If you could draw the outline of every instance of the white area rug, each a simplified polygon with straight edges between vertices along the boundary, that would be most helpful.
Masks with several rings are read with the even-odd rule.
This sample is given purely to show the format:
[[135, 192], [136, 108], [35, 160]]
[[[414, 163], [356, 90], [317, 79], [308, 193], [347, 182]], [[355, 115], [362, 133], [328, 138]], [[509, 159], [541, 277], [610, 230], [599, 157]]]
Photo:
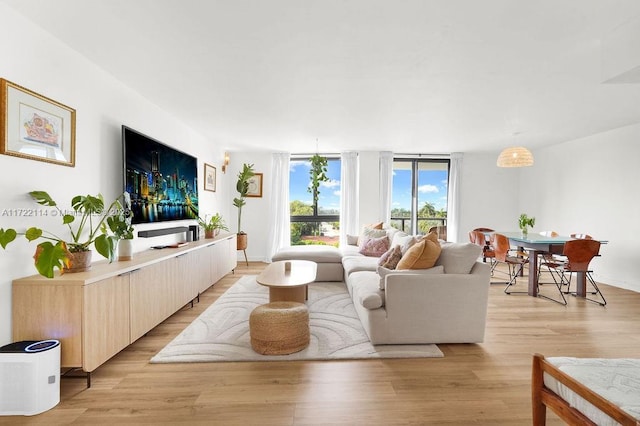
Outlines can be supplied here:
[[309, 309], [311, 338], [309, 347], [299, 352], [287, 355], [262, 355], [253, 351], [250, 344], [249, 317], [252, 310], [257, 306], [268, 302], [268, 289], [255, 281], [255, 276], [244, 276], [208, 308], [170, 343], [151, 359], [151, 363], [245, 361], [320, 360], [343, 359], [444, 357], [436, 345], [372, 345], [369, 340], [358, 318], [345, 284], [336, 282], [314, 283], [309, 286], [309, 298], [307, 305]]

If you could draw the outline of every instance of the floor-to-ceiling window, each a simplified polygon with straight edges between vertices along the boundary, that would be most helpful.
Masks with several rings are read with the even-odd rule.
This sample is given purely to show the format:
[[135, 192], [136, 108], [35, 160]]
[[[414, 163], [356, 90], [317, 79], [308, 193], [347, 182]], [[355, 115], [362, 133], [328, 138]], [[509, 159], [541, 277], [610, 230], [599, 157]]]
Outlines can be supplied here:
[[292, 157], [290, 163], [289, 197], [290, 201], [291, 245], [320, 244], [339, 245], [339, 237], [341, 174], [341, 161], [339, 157], [327, 156], [327, 181], [320, 183], [315, 197], [311, 184], [310, 169], [310, 157]]
[[449, 170], [449, 159], [401, 158], [395, 158], [393, 165], [391, 225], [410, 234], [425, 234], [433, 226], [446, 226]]

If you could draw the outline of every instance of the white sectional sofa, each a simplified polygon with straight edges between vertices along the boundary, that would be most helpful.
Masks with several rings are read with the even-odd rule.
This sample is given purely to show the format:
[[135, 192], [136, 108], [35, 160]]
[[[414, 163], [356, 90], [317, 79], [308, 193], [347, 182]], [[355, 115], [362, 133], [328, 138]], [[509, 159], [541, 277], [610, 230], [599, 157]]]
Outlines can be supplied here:
[[476, 244], [441, 242], [441, 252], [434, 267], [429, 269], [397, 270], [387, 270], [378, 266], [379, 258], [360, 254], [357, 246], [347, 246], [341, 249], [325, 246], [297, 246], [281, 250], [272, 260], [304, 259], [318, 261], [318, 281], [339, 280], [335, 269], [339, 263], [343, 279], [350, 293], [360, 320], [372, 343], [377, 344], [473, 343], [478, 343], [484, 340], [490, 276], [490, 266], [478, 260], [482, 250]]

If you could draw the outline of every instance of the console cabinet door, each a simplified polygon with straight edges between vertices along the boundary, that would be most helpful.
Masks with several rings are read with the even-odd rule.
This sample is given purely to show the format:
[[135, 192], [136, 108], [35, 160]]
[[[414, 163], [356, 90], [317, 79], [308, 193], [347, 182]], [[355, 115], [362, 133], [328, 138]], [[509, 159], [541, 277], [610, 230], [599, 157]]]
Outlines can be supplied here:
[[82, 350], [83, 336], [82, 331], [83, 285], [76, 283], [72, 284], [48, 279], [41, 277], [29, 278], [15, 281], [12, 288], [12, 341], [57, 339], [61, 342], [61, 367], [83, 367]]
[[131, 342], [135, 341], [175, 312], [175, 295], [172, 277], [169, 266], [175, 264], [170, 261], [164, 261], [141, 268], [130, 273], [130, 296]]
[[124, 274], [84, 286], [83, 337], [83, 367], [85, 371], [92, 371], [130, 344], [130, 322], [129, 301], [130, 297], [129, 274]]

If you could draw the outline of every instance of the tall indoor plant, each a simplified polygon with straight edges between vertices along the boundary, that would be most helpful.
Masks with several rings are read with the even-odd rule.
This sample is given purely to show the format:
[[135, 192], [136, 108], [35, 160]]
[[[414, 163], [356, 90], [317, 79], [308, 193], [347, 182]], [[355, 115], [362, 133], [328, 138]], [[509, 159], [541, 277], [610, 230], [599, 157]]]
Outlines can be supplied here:
[[238, 197], [234, 198], [233, 202], [234, 206], [238, 208], [238, 217], [237, 250], [246, 250], [247, 244], [247, 234], [241, 229], [242, 208], [247, 203], [245, 199], [247, 195], [249, 186], [249, 179], [255, 175], [253, 164], [244, 163], [242, 169], [238, 174], [238, 179], [236, 185], [236, 189], [239, 195]]
[[[115, 258], [117, 238], [109, 233], [106, 219], [116, 216], [122, 212], [122, 205], [119, 197], [106, 208], [102, 195], [78, 195], [72, 198], [71, 203], [72, 211], [60, 209], [56, 201], [45, 191], [32, 191], [28, 193], [36, 203], [41, 205], [55, 208], [54, 215], [62, 217], [62, 224], [68, 228], [69, 237], [64, 238], [53, 232], [43, 230], [37, 227], [31, 227], [23, 232], [19, 232], [14, 229], [0, 229], [0, 245], [3, 249], [19, 235], [24, 235], [29, 242], [39, 239], [45, 240], [37, 245], [36, 252], [34, 256], [36, 268], [41, 275], [52, 279], [55, 267], [63, 272], [77, 272], [88, 270], [91, 266], [91, 245], [95, 247], [96, 251], [111, 262]], [[112, 219], [118, 221], [121, 219]]]

